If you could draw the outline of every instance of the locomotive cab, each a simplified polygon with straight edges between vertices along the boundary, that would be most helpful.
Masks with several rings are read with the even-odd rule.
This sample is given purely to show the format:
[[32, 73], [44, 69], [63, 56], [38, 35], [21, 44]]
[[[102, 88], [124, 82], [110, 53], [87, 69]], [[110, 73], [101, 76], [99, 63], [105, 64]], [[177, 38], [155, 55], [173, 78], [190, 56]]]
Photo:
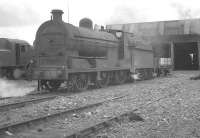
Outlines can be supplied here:
[[6, 77], [10, 79], [20, 79], [23, 75], [25, 72], [25, 67], [28, 63], [29, 61], [32, 57], [33, 53], [32, 54], [33, 49], [26, 41], [14, 39], [0, 38], [0, 71], [1, 77]]

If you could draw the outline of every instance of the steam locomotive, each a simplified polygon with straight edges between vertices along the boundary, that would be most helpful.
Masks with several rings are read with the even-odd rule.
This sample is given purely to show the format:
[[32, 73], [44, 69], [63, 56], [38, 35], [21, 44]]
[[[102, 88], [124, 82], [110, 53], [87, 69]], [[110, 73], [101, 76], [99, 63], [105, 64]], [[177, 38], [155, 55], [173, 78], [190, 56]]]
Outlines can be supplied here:
[[0, 76], [4, 78], [5, 77], [9, 79], [18, 79], [25, 78], [26, 76], [26, 68], [33, 55], [33, 47], [27, 42], [23, 40], [13, 39], [4, 38], [0, 38]]
[[38, 88], [43, 89], [54, 90], [59, 88], [63, 84], [71, 91], [81, 91], [86, 89], [91, 85], [99, 87], [105, 87], [110, 84], [121, 84], [131, 79], [146, 79], [153, 78], [154, 74], [164, 72], [168, 72], [170, 68], [160, 68], [159, 64], [157, 64], [158, 60], [155, 60], [155, 53], [150, 43], [137, 40], [133, 34], [117, 30], [105, 30], [97, 31], [93, 30], [92, 20], [85, 18], [81, 20], [78, 28], [72, 25], [63, 21], [62, 18], [63, 10], [52, 10], [51, 20], [44, 22], [38, 29], [34, 43], [35, 47], [35, 52], [36, 62], [32, 74], [32, 78], [38, 81]]

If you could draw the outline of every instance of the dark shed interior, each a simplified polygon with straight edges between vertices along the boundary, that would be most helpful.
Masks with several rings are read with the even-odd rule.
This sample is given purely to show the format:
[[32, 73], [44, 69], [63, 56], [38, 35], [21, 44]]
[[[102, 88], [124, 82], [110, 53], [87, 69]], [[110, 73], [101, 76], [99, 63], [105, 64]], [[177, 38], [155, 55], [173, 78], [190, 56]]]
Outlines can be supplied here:
[[175, 43], [174, 46], [174, 69], [177, 70], [197, 70], [199, 66], [198, 57], [198, 47], [197, 42], [182, 43], [182, 42], [180, 43]]

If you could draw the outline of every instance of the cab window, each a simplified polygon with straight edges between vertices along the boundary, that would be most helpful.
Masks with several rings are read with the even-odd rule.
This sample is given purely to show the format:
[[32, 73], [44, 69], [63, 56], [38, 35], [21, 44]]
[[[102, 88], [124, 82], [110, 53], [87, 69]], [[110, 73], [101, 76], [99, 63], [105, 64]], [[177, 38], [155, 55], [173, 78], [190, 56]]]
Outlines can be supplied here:
[[21, 52], [26, 52], [26, 50], [25, 45], [22, 45], [21, 48]]

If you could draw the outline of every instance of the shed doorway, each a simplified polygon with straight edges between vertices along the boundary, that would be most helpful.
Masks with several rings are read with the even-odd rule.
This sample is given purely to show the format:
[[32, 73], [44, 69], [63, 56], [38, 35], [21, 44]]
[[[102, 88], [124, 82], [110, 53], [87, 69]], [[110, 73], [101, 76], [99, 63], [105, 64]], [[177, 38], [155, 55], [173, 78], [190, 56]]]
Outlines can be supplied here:
[[177, 70], [198, 70], [199, 66], [198, 55], [198, 47], [197, 42], [191, 42], [187, 43], [175, 43], [174, 46], [174, 69]]

